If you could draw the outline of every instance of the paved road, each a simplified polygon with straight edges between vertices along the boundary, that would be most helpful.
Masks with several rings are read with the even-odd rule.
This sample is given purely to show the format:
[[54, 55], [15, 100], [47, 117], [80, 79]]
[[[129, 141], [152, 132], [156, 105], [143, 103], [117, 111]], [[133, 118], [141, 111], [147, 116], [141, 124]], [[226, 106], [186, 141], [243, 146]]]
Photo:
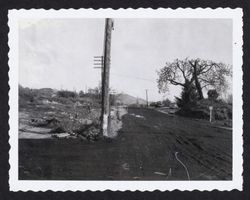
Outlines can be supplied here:
[[20, 179], [60, 179], [105, 180], [189, 180], [223, 180], [232, 178], [232, 132], [228, 130], [212, 127], [208, 124], [202, 123], [202, 124], [197, 121], [176, 116], [172, 116], [149, 109], [144, 109], [130, 108], [127, 114], [123, 116], [123, 127], [120, 131], [117, 139], [110, 141], [100, 141], [93, 143], [87, 141], [71, 140], [67, 139], [59, 140], [20, 140], [19, 145], [20, 167], [19, 169]]

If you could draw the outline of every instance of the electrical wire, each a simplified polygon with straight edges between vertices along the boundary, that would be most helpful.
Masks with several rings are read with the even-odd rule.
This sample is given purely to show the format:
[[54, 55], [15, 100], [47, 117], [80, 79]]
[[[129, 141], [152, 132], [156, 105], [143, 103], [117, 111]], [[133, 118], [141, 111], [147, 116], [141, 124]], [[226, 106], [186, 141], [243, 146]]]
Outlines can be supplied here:
[[114, 73], [110, 73], [111, 75], [120, 76], [121, 77], [134, 79], [141, 80], [145, 81], [156, 82], [156, 80], [150, 79], [139, 77], [135, 77], [127, 75], [120, 74]]

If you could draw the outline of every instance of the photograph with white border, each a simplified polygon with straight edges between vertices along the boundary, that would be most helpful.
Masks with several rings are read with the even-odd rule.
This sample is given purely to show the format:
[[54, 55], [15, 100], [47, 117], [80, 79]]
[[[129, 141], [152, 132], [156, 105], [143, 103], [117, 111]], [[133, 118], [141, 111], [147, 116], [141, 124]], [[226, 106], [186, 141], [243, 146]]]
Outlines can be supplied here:
[[243, 178], [243, 139], [242, 80], [243, 12], [241, 8], [193, 9], [141, 9], [67, 9], [55, 10], [33, 9], [9, 10], [8, 17], [9, 32], [8, 36], [9, 54], [9, 132], [10, 138], [9, 165], [9, 183], [11, 191], [108, 191], [155, 191], [189, 190], [210, 191], [216, 189], [220, 191], [242, 190]]

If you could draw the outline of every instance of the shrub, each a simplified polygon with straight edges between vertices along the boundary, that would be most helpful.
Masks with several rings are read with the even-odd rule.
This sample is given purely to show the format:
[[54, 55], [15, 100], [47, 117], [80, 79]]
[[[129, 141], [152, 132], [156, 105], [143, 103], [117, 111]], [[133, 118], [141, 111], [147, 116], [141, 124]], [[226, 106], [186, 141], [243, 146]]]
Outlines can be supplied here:
[[20, 85], [19, 86], [19, 92], [18, 90], [19, 96], [19, 106], [20, 108], [23, 107], [27, 106], [28, 104], [36, 102], [37, 96], [38, 98], [38, 94], [37, 90], [28, 88], [26, 86], [25, 88]]
[[218, 92], [214, 89], [213, 90], [209, 90], [207, 93], [208, 97], [208, 99], [213, 100], [215, 101], [218, 97], [219, 96]]
[[63, 90], [59, 91], [58, 90], [57, 95], [58, 97], [71, 98], [75, 98], [77, 96], [75, 92]]
[[196, 89], [196, 87], [192, 84], [191, 84], [187, 81], [185, 84], [185, 88], [184, 86], [181, 94], [181, 98], [177, 97], [174, 98], [176, 98], [176, 102], [178, 107], [183, 109], [187, 109], [192, 106], [195, 105], [198, 99], [198, 95]]
[[79, 97], [84, 97], [84, 92], [81, 90], [79, 93]]
[[169, 99], [166, 99], [162, 101], [163, 106], [165, 106], [170, 107], [172, 103]]
[[207, 99], [204, 99], [197, 101], [196, 104], [187, 108], [182, 108], [178, 111], [175, 113], [182, 116], [193, 118], [204, 119], [209, 119], [210, 112], [209, 110], [209, 106], [213, 105], [213, 116], [215, 120], [228, 120], [232, 119], [232, 105], [229, 104], [219, 99], [220, 100], [215, 100], [211, 105], [211, 100]]

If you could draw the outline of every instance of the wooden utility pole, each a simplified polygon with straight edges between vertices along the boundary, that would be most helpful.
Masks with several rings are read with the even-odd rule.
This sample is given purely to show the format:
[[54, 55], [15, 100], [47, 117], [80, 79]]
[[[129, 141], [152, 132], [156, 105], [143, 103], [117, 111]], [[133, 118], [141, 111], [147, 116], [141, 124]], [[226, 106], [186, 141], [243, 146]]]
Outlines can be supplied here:
[[109, 18], [106, 18], [105, 22], [105, 26], [104, 45], [103, 61], [102, 86], [102, 114], [101, 112], [102, 120], [102, 130], [103, 136], [109, 137], [108, 136], [110, 124], [110, 104], [109, 85], [110, 65], [111, 42], [111, 35], [113, 28], [113, 20]]
[[146, 104], [148, 108], [148, 90], [146, 88]]

